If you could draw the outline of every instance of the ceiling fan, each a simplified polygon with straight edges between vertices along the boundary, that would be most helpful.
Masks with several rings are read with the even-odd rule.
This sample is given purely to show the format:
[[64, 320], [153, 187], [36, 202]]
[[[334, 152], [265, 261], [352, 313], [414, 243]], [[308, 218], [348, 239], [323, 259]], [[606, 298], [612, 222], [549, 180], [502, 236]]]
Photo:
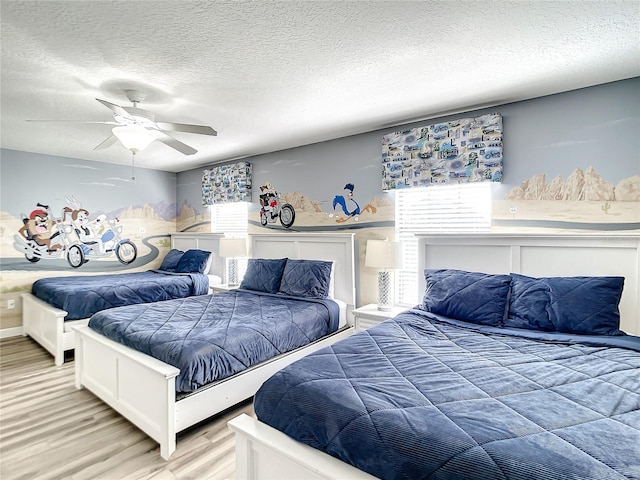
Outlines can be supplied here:
[[[216, 136], [217, 132], [212, 128], [207, 126], [155, 121], [155, 116], [149, 111], [139, 108], [137, 104], [144, 100], [145, 93], [137, 90], [125, 90], [126, 97], [133, 103], [131, 107], [120, 106], [102, 99], [95, 99], [113, 112], [114, 122], [107, 122], [116, 126], [113, 130], [113, 134], [93, 149], [97, 150], [109, 147], [119, 138], [129, 150], [142, 150], [136, 147], [136, 139], [144, 144], [144, 149], [152, 140], [157, 140], [186, 155], [197, 154], [197, 150], [171, 136], [166, 132], [182, 132]], [[127, 144], [127, 139], [134, 137], [134, 143]], [[135, 139], [136, 134], [139, 138]]]
[[157, 140], [186, 155], [197, 154], [197, 150], [171, 136], [168, 132], [181, 132], [205, 135], [216, 136], [217, 132], [212, 128], [208, 126], [156, 121], [154, 114], [147, 110], [139, 108], [137, 104], [144, 100], [146, 93], [136, 90], [125, 90], [126, 97], [132, 102], [132, 107], [122, 106], [97, 98], [95, 99], [113, 112], [113, 121], [103, 122], [77, 122], [81, 123], [97, 123], [109, 125], [114, 125], [111, 135], [93, 149], [96, 150], [104, 149], [112, 145], [118, 140], [127, 148], [135, 154], [148, 146], [152, 141]]

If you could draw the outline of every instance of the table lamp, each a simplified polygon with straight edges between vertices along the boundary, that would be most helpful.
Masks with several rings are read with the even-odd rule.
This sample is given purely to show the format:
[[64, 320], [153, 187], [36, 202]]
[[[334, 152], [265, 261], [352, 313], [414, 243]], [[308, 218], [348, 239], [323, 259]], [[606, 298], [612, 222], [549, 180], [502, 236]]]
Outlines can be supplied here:
[[235, 286], [239, 284], [238, 273], [238, 265], [237, 258], [247, 256], [246, 238], [221, 238], [219, 246], [219, 255], [228, 259], [228, 284], [231, 286]]
[[378, 274], [378, 310], [387, 311], [393, 308], [393, 299], [391, 270], [402, 268], [402, 259], [401, 242], [390, 241], [386, 240], [368, 240], [365, 261], [365, 266], [381, 269]]

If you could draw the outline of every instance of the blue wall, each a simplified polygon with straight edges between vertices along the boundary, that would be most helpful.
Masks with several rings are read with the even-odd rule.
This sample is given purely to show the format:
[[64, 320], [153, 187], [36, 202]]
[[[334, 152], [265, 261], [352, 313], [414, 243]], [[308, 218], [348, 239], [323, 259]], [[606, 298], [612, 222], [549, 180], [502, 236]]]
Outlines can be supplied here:
[[[253, 165], [252, 215], [258, 211], [259, 186], [268, 180], [282, 193], [297, 192], [316, 202], [323, 211], [331, 212], [333, 196], [344, 193], [345, 183], [354, 183], [354, 196], [362, 206], [373, 199], [393, 205], [394, 194], [381, 191], [381, 152], [383, 135], [390, 132], [495, 112], [502, 113], [504, 125], [504, 183], [492, 186], [494, 227], [523, 229], [529, 224], [512, 220], [505, 212], [514, 204], [525, 213], [531, 204], [537, 207], [526, 214], [534, 217], [536, 228], [551, 232], [591, 229], [605, 233], [617, 229], [639, 233], [640, 215], [640, 77], [627, 80], [485, 109], [458, 113], [329, 141], [247, 158]], [[49, 203], [54, 211], [61, 211], [68, 197], [75, 197], [94, 217], [100, 213], [124, 216], [125, 234], [132, 237], [141, 250], [140, 256], [147, 259], [134, 267], [149, 268], [153, 249], [148, 247], [145, 240], [158, 248], [167, 248], [167, 233], [192, 226], [208, 231], [209, 212], [201, 203], [201, 168], [177, 174], [136, 168], [136, 182], [130, 182], [131, 167], [0, 149], [0, 225], [2, 257], [9, 255], [15, 264], [21, 255], [13, 249], [11, 239], [19, 227], [20, 216], [34, 210], [38, 202]], [[564, 179], [577, 169], [593, 168], [603, 180], [614, 186], [627, 178], [629, 190], [639, 196], [632, 202], [618, 202], [605, 211], [606, 202], [584, 202], [570, 205], [575, 218], [563, 223], [555, 221], [565, 201], [541, 206], [535, 202], [504, 200], [508, 193], [533, 176], [545, 175], [547, 183], [559, 175]], [[126, 269], [116, 261], [90, 262], [78, 270], [43, 262], [31, 265], [22, 258], [21, 266], [2, 264], [1, 292], [26, 291], [37, 276], [66, 275]], [[378, 229], [358, 230], [357, 238], [393, 235], [392, 220], [391, 227], [379, 223]], [[366, 278], [360, 278], [360, 292], [369, 290]], [[344, 223], [345, 228], [355, 228], [355, 223]]]
[[[504, 176], [502, 184], [492, 186], [492, 196], [497, 205], [509, 191], [534, 175], [545, 174], [547, 183], [559, 175], [565, 180], [576, 169], [585, 170], [592, 166], [603, 180], [615, 186], [621, 180], [640, 174], [640, 78], [631, 79], [495, 107], [435, 118], [329, 141], [247, 158], [253, 165], [253, 202], [256, 209], [259, 192], [258, 187], [268, 180], [281, 192], [299, 192], [329, 208], [333, 196], [342, 191], [346, 182], [355, 183], [357, 198], [364, 202], [376, 196], [393, 200], [393, 193], [383, 193], [381, 189], [381, 160], [382, 136], [387, 133], [447, 121], [496, 112], [502, 113], [504, 126]], [[189, 204], [197, 211], [202, 211], [199, 186], [202, 169], [178, 173], [177, 190], [177, 204]], [[638, 212], [634, 222], [640, 222], [640, 202], [630, 207]], [[634, 223], [627, 210], [625, 216], [627, 222]]]

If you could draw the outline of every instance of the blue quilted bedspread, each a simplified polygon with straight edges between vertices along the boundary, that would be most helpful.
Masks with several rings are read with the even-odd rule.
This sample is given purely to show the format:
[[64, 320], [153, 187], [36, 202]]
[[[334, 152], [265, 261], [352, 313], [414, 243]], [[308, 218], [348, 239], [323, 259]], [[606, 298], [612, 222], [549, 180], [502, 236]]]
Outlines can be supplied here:
[[465, 327], [466, 322], [451, 322], [428, 313], [412, 310], [306, 357], [285, 368], [266, 382], [255, 396], [254, 407], [259, 419], [292, 437], [383, 479], [640, 479], [640, 337], [587, 338], [589, 345], [572, 342], [580, 336], [544, 334], [537, 340], [531, 330], [524, 337], [496, 333], [497, 328]]
[[150, 270], [143, 272], [89, 276], [78, 276], [43, 278], [33, 283], [32, 294], [53, 306], [68, 312], [65, 320], [88, 318], [95, 313], [108, 308], [173, 299], [208, 293], [208, 276], [197, 273], [179, 274]]
[[176, 392], [190, 392], [206, 384], [223, 379], [259, 363], [307, 344], [337, 330], [339, 318], [339, 307], [334, 301], [290, 297], [243, 290], [234, 290], [217, 294], [149, 304], [128, 306], [96, 313], [90, 320], [89, 326], [109, 338], [181, 369], [176, 382]]

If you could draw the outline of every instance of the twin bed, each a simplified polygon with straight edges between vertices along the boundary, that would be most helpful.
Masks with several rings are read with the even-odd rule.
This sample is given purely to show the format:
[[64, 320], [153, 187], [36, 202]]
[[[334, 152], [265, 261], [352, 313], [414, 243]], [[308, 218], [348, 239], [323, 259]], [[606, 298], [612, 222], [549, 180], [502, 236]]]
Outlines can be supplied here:
[[177, 273], [150, 270], [142, 272], [106, 275], [58, 277], [41, 279], [34, 283], [31, 293], [22, 294], [23, 306], [23, 334], [31, 337], [53, 355], [55, 364], [59, 366], [64, 363], [64, 352], [75, 348], [75, 335], [73, 327], [87, 324], [91, 315], [106, 308], [207, 294], [210, 285], [221, 283], [224, 275], [224, 260], [218, 255], [220, 234], [206, 233], [178, 233], [171, 235], [171, 248], [180, 251], [202, 251], [211, 252], [207, 270], [201, 274], [195, 270], [191, 273]]
[[337, 479], [350, 478], [449, 478], [570, 479], [640, 478], [640, 337], [619, 332], [640, 333], [639, 303], [640, 241], [639, 237], [537, 236], [470, 236], [428, 236], [420, 238], [421, 286], [425, 298], [416, 307], [290, 365], [267, 380], [253, 398], [257, 419], [242, 415], [228, 424], [236, 433], [236, 476], [244, 479], [289, 478]]
[[251, 236], [252, 258], [240, 289], [222, 293], [105, 310], [94, 315], [87, 326], [76, 327], [76, 387], [87, 388], [159, 443], [161, 456], [167, 460], [176, 447], [176, 434], [186, 428], [253, 396], [264, 381], [285, 366], [310, 353], [348, 337], [354, 329], [346, 322], [355, 304], [354, 234], [259, 234]]

